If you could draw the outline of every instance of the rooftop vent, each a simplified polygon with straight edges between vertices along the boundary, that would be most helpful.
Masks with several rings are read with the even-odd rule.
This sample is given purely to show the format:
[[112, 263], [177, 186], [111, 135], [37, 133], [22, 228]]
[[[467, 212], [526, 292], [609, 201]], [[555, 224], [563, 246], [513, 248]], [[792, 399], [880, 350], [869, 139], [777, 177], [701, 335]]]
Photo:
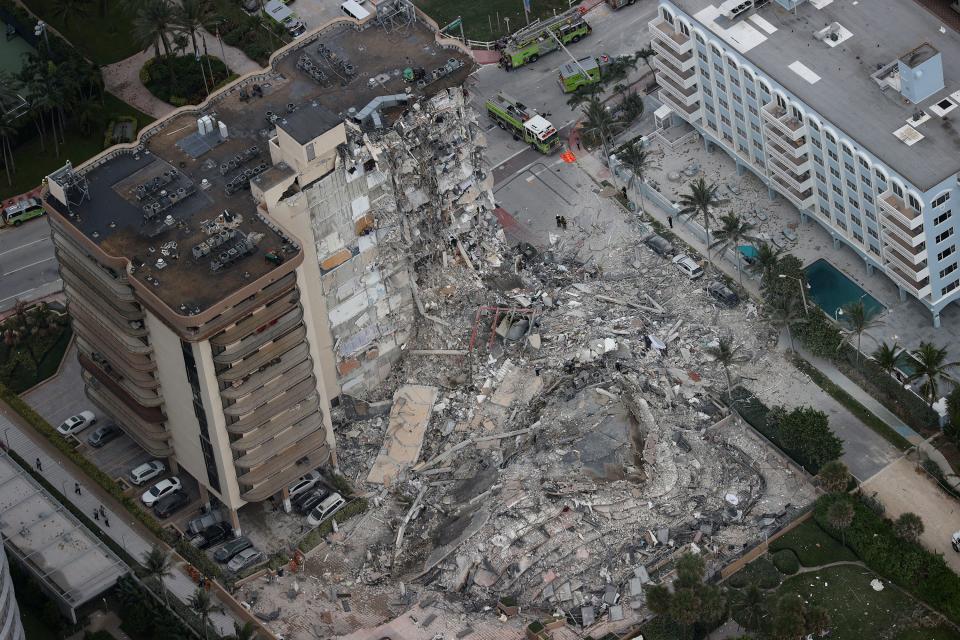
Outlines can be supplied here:
[[925, 136], [912, 127], [911, 125], [907, 124], [892, 133], [902, 142], [908, 146], [912, 146], [924, 138]]
[[838, 22], [834, 22], [826, 27], [815, 32], [814, 35], [817, 39], [823, 42], [832, 48], [851, 38], [853, 34]]

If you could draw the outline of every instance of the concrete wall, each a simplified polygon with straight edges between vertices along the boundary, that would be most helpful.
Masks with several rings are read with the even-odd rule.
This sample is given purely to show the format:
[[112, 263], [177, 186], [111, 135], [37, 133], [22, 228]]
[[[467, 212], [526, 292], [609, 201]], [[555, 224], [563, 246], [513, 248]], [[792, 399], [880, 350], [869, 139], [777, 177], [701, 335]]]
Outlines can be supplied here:
[[233, 463], [233, 453], [230, 447], [230, 439], [226, 427], [226, 420], [223, 410], [223, 405], [219, 395], [219, 384], [217, 379], [210, 342], [206, 341], [192, 345], [207, 422], [209, 440], [212, 445], [221, 486], [219, 494], [221, 500], [229, 509], [237, 509], [245, 504], [240, 495], [236, 469]]

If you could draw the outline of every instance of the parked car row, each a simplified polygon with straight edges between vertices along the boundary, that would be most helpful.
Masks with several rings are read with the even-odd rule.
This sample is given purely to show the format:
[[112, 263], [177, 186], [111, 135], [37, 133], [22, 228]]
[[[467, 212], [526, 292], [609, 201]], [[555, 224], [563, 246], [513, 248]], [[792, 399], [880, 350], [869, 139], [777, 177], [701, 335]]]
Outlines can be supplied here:
[[319, 471], [314, 470], [298, 479], [288, 487], [288, 494], [291, 499], [291, 506], [295, 512], [307, 516], [308, 524], [315, 527], [335, 513], [346, 504], [346, 500], [338, 493], [333, 491], [321, 482], [321, 475]]
[[[98, 422], [97, 416], [91, 411], [86, 410], [68, 418], [57, 427], [57, 432], [64, 437], [78, 434]], [[122, 434], [122, 430], [115, 424], [109, 422], [97, 428], [86, 440], [92, 447], [99, 448]]]

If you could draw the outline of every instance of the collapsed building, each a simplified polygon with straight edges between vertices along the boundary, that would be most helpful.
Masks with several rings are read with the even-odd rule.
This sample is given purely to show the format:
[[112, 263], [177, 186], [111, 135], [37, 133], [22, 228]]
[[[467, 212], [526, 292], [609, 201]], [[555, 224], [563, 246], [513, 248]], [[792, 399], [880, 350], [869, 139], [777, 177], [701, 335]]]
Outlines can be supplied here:
[[381, 385], [409, 338], [416, 307], [417, 263], [439, 257], [438, 248], [469, 242], [491, 218], [490, 176], [482, 162], [483, 137], [460, 87], [474, 65], [460, 43], [439, 38], [434, 25], [405, 0], [383, 1], [365, 23], [339, 18], [274, 54], [270, 68], [245, 77], [214, 94], [200, 107], [185, 107], [144, 129], [135, 145], [114, 147], [76, 168], [69, 165], [49, 176], [45, 197], [89, 398], [148, 452], [198, 480], [202, 500], [223, 507], [240, 533], [239, 508], [270, 499], [288, 504], [287, 485], [311, 469], [336, 463], [336, 441], [330, 410]]

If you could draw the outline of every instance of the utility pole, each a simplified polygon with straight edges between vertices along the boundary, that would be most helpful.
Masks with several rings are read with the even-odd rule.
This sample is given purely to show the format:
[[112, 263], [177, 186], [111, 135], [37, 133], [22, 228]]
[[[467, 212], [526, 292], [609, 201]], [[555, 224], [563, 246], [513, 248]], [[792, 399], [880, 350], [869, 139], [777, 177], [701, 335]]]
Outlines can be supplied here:
[[529, 27], [530, 21], [529, 15], [530, 9], [530, 4], [531, 0], [522, 0], [525, 15], [526, 23]]

